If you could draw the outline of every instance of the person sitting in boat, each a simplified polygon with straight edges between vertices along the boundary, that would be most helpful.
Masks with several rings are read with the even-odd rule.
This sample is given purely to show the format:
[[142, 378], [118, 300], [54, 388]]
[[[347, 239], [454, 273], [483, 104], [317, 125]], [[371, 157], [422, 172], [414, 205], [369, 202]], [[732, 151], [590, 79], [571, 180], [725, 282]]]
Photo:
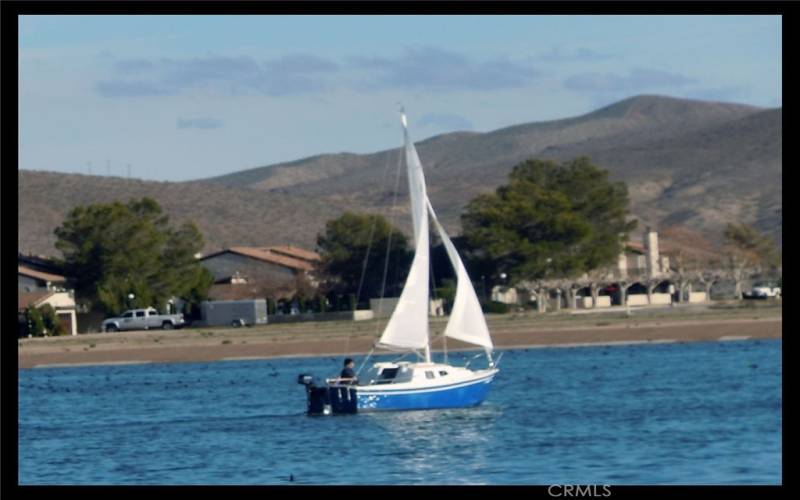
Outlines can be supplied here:
[[355, 365], [353, 358], [346, 358], [344, 361], [344, 367], [341, 372], [337, 383], [344, 384], [354, 384], [358, 381], [355, 373], [353, 369]]

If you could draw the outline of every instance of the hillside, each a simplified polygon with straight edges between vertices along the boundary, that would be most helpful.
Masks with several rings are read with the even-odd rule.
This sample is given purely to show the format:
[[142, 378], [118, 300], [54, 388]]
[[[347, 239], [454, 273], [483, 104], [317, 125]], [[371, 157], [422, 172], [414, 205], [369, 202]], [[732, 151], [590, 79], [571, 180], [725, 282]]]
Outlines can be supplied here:
[[588, 154], [594, 161], [609, 168], [613, 177], [624, 178], [631, 188], [632, 210], [636, 215], [659, 226], [678, 224], [705, 231], [714, 237], [727, 222], [744, 221], [772, 234], [779, 242], [782, 237], [782, 109], [762, 111], [719, 124], [663, 137], [654, 137], [622, 149], [617, 144], [573, 145], [555, 152], [545, 151], [542, 156], [565, 159]]
[[[782, 111], [734, 104], [705, 102], [654, 96], [633, 97], [585, 115], [569, 119], [519, 125], [485, 133], [459, 132], [438, 136], [416, 143], [426, 171], [431, 199], [450, 233], [459, 233], [459, 215], [468, 200], [505, 182], [513, 165], [530, 157], [566, 160], [583, 154], [610, 171], [612, 179], [625, 180], [630, 188], [633, 212], [645, 225], [685, 224], [717, 239], [725, 222], [742, 220], [782, 238]], [[52, 230], [73, 204], [149, 195], [158, 200], [176, 220], [194, 219], [207, 237], [209, 250], [229, 245], [289, 243], [311, 247], [324, 222], [347, 208], [389, 214], [400, 148], [366, 155], [340, 154], [323, 155], [193, 182], [167, 183], [25, 171], [20, 171], [20, 250], [52, 255]], [[401, 178], [398, 214], [406, 213], [405, 177]], [[397, 217], [398, 226], [408, 229], [407, 217]], [[56, 200], [43, 193], [63, 192]]]
[[116, 177], [104, 177], [46, 172], [20, 171], [19, 184], [19, 240], [18, 247], [20, 252], [47, 255], [55, 255], [53, 230], [62, 222], [65, 215], [72, 206], [100, 202], [125, 201], [146, 196], [156, 199], [173, 222], [194, 221], [206, 239], [205, 252], [236, 245], [247, 246], [290, 244], [313, 248], [318, 224], [339, 210], [336, 203], [301, 199], [277, 192], [266, 193], [193, 182], [178, 183], [132, 180]]
[[[743, 219], [781, 239], [782, 112], [735, 104], [705, 102], [657, 96], [639, 96], [622, 101], [580, 117], [514, 126], [487, 133], [453, 133], [430, 138], [416, 144], [425, 167], [430, 196], [449, 231], [460, 231], [459, 217], [467, 201], [504, 183], [513, 165], [531, 157], [565, 160], [584, 154], [609, 171], [613, 180], [624, 180], [629, 185], [634, 213], [647, 225], [684, 223], [717, 237], [724, 222]], [[391, 203], [392, 175], [385, 175], [387, 165], [393, 174], [400, 149], [367, 155], [324, 155], [289, 163], [263, 167], [205, 180], [227, 186], [281, 192], [345, 203], [387, 213]], [[406, 194], [405, 180], [400, 181], [401, 201]]]

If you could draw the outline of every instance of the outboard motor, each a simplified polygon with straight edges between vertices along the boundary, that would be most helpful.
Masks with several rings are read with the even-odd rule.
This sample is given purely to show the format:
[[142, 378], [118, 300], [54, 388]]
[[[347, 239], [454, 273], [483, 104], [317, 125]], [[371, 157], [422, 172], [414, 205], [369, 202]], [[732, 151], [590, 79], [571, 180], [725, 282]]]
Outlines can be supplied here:
[[314, 381], [314, 379], [313, 375], [307, 374], [302, 374], [298, 375], [298, 384], [300, 384], [308, 386], [313, 385]]
[[317, 386], [314, 375], [307, 374], [300, 374], [298, 377], [298, 383], [306, 387], [307, 398], [308, 402], [307, 411], [307, 415], [321, 415], [352, 414], [357, 413], [357, 390], [355, 386], [341, 385], [329, 385]]

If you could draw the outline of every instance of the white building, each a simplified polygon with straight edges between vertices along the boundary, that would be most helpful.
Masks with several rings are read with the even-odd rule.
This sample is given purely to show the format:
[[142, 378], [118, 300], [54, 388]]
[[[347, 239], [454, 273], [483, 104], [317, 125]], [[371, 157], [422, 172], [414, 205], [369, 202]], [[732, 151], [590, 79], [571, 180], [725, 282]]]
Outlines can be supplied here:
[[667, 275], [670, 271], [669, 262], [669, 257], [659, 254], [658, 233], [647, 226], [641, 244], [632, 240], [628, 242], [624, 251], [618, 257], [617, 272], [619, 279], [651, 279]]
[[73, 291], [64, 289], [67, 279], [59, 275], [31, 269], [26, 266], [18, 265], [18, 313], [23, 313], [30, 306], [41, 307], [47, 304], [51, 305], [55, 310], [60, 322], [71, 335], [77, 335], [77, 328], [76, 305]]
[[70, 335], [77, 335], [77, 328], [76, 305], [72, 291], [54, 291], [25, 292], [18, 293], [18, 313], [23, 315], [27, 308], [31, 306], [39, 308], [47, 304], [51, 305], [55, 311], [60, 322]]

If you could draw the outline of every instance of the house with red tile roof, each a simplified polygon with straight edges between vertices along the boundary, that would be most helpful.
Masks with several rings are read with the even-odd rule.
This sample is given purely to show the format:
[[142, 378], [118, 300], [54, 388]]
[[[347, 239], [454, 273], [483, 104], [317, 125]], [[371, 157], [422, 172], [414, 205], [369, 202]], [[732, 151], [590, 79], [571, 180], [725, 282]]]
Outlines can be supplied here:
[[235, 246], [201, 257], [199, 262], [214, 275], [215, 283], [209, 292], [210, 298], [218, 300], [233, 300], [272, 297], [277, 299], [291, 297], [301, 289], [316, 288], [317, 284], [314, 279], [313, 273], [316, 265], [320, 260], [320, 256], [314, 252], [293, 246], [286, 245], [267, 247], [251, 247]]
[[289, 245], [279, 246], [265, 247], [266, 250], [274, 254], [283, 255], [296, 259], [305, 261], [313, 265], [321, 261], [321, 257], [318, 253]]

